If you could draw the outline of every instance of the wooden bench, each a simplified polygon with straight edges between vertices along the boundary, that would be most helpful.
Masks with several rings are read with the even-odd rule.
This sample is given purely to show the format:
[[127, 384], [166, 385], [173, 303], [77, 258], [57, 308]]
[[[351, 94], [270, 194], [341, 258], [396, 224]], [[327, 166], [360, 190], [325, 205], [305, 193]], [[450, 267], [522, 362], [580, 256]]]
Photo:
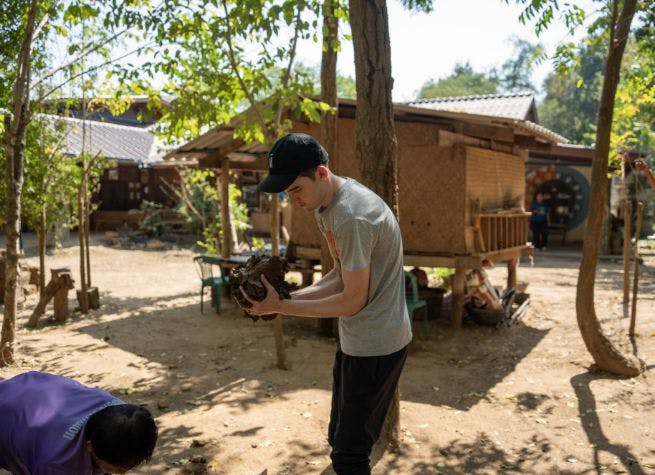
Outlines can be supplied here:
[[134, 230], [138, 229], [140, 224], [143, 219], [144, 213], [136, 211], [97, 210], [91, 214], [91, 225], [94, 230], [116, 230], [126, 225]]

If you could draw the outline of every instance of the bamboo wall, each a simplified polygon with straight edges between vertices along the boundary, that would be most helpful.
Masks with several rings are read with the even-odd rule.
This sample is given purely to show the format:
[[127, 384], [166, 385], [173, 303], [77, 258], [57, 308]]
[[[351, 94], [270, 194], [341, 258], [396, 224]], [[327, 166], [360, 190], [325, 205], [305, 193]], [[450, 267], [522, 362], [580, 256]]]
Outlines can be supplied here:
[[[396, 122], [396, 133], [398, 144], [398, 176], [400, 217], [405, 253], [421, 253], [439, 255], [457, 255], [474, 254], [480, 251], [480, 246], [476, 246], [472, 234], [471, 220], [473, 216], [473, 205], [478, 199], [483, 210], [498, 208], [516, 199], [522, 204], [525, 187], [525, 171], [523, 159], [517, 156], [464, 145], [439, 146], [437, 142], [437, 125], [431, 124]], [[330, 158], [330, 165], [340, 175], [349, 176], [359, 180], [359, 167], [354, 157], [354, 120], [340, 118], [338, 128], [338, 156]], [[292, 219], [291, 241], [298, 246], [319, 247], [321, 238], [312, 213], [294, 208]], [[487, 236], [488, 241], [494, 240], [495, 244], [516, 243], [522, 239], [521, 224], [511, 223], [518, 233], [509, 239]], [[300, 124], [292, 130], [308, 133], [320, 140], [319, 124]], [[518, 219], [525, 220], [525, 215]]]

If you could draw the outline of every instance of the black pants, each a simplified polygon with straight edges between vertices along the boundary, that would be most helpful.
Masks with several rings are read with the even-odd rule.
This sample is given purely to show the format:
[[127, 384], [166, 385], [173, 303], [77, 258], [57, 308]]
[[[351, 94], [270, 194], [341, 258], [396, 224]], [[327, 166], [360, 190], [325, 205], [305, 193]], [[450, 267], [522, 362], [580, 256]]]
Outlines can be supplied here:
[[378, 438], [407, 356], [408, 346], [396, 352], [386, 356], [357, 357], [344, 354], [339, 347], [336, 352], [333, 373], [333, 387], [331, 415], [328, 431], [328, 441], [332, 448], [331, 456], [333, 468], [338, 475], [351, 475], [370, 474], [370, 456], [372, 447]]
[[547, 245], [548, 233], [548, 227], [547, 222], [531, 222], [530, 226], [533, 234], [533, 244], [535, 248], [541, 249]]

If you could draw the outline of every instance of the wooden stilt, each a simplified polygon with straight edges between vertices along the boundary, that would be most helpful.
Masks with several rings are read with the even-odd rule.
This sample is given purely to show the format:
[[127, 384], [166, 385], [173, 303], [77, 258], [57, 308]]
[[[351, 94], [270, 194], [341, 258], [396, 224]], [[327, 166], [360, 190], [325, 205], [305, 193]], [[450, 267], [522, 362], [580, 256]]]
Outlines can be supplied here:
[[623, 258], [624, 269], [623, 290], [623, 303], [629, 303], [630, 297], [630, 270], [631, 236], [632, 203], [626, 199], [624, 202], [624, 223]]
[[635, 231], [634, 258], [634, 272], [631, 318], [629, 332], [629, 336], [634, 336], [635, 332], [637, 304], [638, 283], [639, 251], [639, 237], [640, 235], [643, 217], [643, 212], [644, 206], [643, 202], [639, 202], [637, 208], [637, 221]]
[[516, 287], [517, 277], [517, 267], [518, 259], [515, 258], [507, 260], [507, 264], [508, 273], [507, 280], [507, 288], [512, 289]]
[[465, 269], [461, 267], [456, 267], [453, 279], [452, 300], [452, 325], [456, 328], [461, 328], [462, 323], [465, 299]]

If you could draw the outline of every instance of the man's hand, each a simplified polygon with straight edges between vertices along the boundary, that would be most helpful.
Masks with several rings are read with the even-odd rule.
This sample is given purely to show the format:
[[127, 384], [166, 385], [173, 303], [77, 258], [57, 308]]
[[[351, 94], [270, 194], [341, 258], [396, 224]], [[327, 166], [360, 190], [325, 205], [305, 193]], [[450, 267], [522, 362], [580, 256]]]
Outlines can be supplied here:
[[649, 167], [645, 161], [641, 159], [634, 160], [634, 164], [635, 168], [641, 172], [649, 171]]
[[261, 301], [256, 301], [249, 297], [242, 286], [240, 288], [241, 293], [246, 300], [251, 303], [252, 307], [242, 309], [249, 314], [258, 316], [279, 313], [281, 308], [280, 301], [280, 297], [278, 293], [275, 289], [269, 282], [263, 274], [261, 274], [260, 279], [266, 289], [266, 297]]

